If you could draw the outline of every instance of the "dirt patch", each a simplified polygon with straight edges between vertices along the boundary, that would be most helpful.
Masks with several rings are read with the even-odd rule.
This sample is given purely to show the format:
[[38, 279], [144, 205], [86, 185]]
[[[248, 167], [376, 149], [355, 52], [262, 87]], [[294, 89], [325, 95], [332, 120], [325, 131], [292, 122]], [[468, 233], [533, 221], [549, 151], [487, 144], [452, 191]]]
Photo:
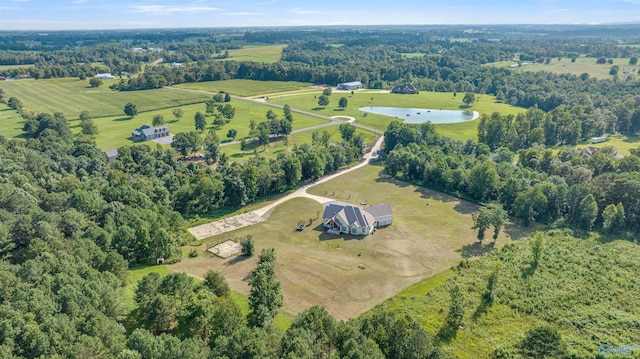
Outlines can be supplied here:
[[263, 222], [264, 219], [252, 212], [247, 213], [227, 218], [187, 229], [196, 239], [200, 240], [218, 235], [224, 233], [232, 231], [252, 225]]
[[242, 250], [242, 245], [238, 243], [231, 240], [229, 240], [207, 249], [207, 251], [225, 259], [233, 256], [239, 254]]

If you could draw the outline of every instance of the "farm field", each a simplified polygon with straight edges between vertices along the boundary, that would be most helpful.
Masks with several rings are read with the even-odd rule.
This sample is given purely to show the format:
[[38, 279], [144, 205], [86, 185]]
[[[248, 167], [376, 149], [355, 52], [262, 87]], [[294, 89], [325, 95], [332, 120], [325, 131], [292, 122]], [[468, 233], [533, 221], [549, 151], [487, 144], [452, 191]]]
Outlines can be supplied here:
[[0, 135], [5, 137], [10, 138], [18, 136], [22, 133], [23, 124], [24, 120], [17, 112], [17, 111], [10, 108], [4, 103], [0, 103]]
[[103, 86], [96, 88], [89, 87], [88, 80], [80, 80], [76, 78], [63, 78], [61, 79], [4, 81], [0, 83], [0, 88], [4, 89], [6, 98], [17, 97], [23, 102], [25, 109], [38, 113], [45, 112], [63, 112], [68, 119], [76, 119], [81, 111], [87, 110], [95, 117], [116, 116], [122, 114], [124, 105], [129, 102], [136, 103], [139, 112], [143, 112], [182, 105], [204, 102], [211, 97], [209, 95], [193, 92], [182, 92], [169, 89], [160, 89], [122, 92], [109, 89], [109, 85], [118, 80], [105, 80]]
[[[368, 90], [361, 90], [352, 95], [348, 92], [342, 92], [334, 91], [330, 98], [330, 103], [326, 108], [317, 106], [317, 98], [321, 91], [312, 94], [288, 95], [280, 97], [270, 97], [269, 102], [283, 105], [287, 103], [293, 108], [306, 110], [328, 116], [345, 115], [355, 117], [357, 123], [384, 131], [395, 118], [369, 113], [365, 118], [363, 112], [358, 109], [364, 106], [381, 106], [415, 108], [459, 110], [467, 109], [462, 102], [463, 93], [459, 93], [454, 98], [453, 93], [425, 92], [415, 95], [407, 95], [391, 94], [386, 91]], [[477, 124], [479, 120], [476, 120], [453, 124], [435, 124], [436, 129], [443, 135], [459, 140], [464, 141], [477, 138]], [[481, 114], [490, 114], [494, 112], [499, 112], [505, 114], [515, 114], [525, 111], [525, 109], [498, 102], [490, 95], [477, 95], [479, 101], [473, 104], [470, 109]], [[348, 101], [348, 106], [344, 111], [338, 108], [339, 97], [346, 97]]]
[[[381, 166], [367, 166], [310, 189], [310, 193], [352, 203], [366, 201], [370, 204], [390, 203], [394, 212], [394, 223], [367, 237], [332, 236], [325, 233], [321, 218], [323, 206], [312, 200], [303, 198], [293, 199], [275, 208], [266, 222], [200, 241], [199, 250], [204, 251], [207, 247], [229, 239], [252, 235], [255, 241], [257, 254], [263, 248], [272, 247], [276, 249], [277, 271], [285, 297], [285, 312], [296, 313], [313, 305], [322, 305], [339, 320], [354, 317], [413, 284], [449, 268], [464, 258], [477, 257], [520, 236], [522, 231], [514, 227], [508, 227], [507, 234], [502, 233], [495, 244], [485, 242], [484, 246], [479, 245], [473, 232], [471, 214], [477, 210], [477, 205], [446, 195], [380, 176]], [[246, 259], [242, 257], [224, 260], [205, 253], [195, 258], [188, 258], [168, 268], [201, 277], [208, 268], [221, 271], [234, 290], [246, 294], [249, 289], [245, 277], [256, 264], [257, 256]], [[313, 223], [299, 233], [295, 228], [299, 221], [309, 222]]]
[[224, 91], [234, 95], [248, 97], [276, 93], [288, 92], [308, 88], [311, 84], [302, 82], [288, 81], [265, 81], [249, 80], [234, 79], [226, 80], [179, 84], [173, 87], [212, 92]]
[[[135, 143], [130, 139], [132, 131], [145, 124], [151, 125], [153, 117], [158, 114], [163, 115], [165, 119], [165, 124], [169, 127], [171, 134], [193, 131], [195, 130], [194, 118], [197, 111], [205, 113], [205, 104], [200, 104], [182, 106], [184, 113], [183, 119], [176, 120], [171, 112], [175, 109], [171, 108], [141, 113], [132, 119], [124, 115], [111, 117], [97, 118], [93, 120], [100, 132], [96, 137], [96, 143], [100, 149], [108, 150]], [[240, 139], [249, 135], [249, 125], [251, 120], [258, 122], [266, 121], [266, 112], [271, 108], [279, 117], [283, 116], [281, 111], [258, 103], [234, 99], [229, 103], [237, 109], [233, 120], [216, 131], [221, 141], [228, 140], [226, 136], [229, 129], [236, 129], [238, 133], [236, 139]], [[294, 114], [293, 130], [328, 123], [327, 121], [303, 114]], [[79, 121], [75, 121], [71, 123], [73, 131], [80, 132]], [[212, 125], [213, 117], [207, 117], [207, 130], [214, 127]], [[179, 94], [183, 91], [166, 90]], [[148, 141], [147, 144], [154, 146], [154, 142]]]
[[230, 57], [225, 59], [219, 59], [216, 61], [250, 61], [268, 63], [274, 63], [280, 60], [283, 49], [285, 45], [246, 45], [241, 49], [236, 49], [228, 50]]
[[[637, 76], [640, 66], [636, 65], [635, 66], [629, 65], [629, 58], [613, 58], [613, 64], [596, 64], [596, 58], [586, 57], [581, 57], [576, 59], [576, 63], [572, 63], [570, 58], [562, 58], [559, 62], [557, 58], [552, 58], [550, 64], [530, 63], [525, 66], [513, 68], [514, 71], [546, 71], [560, 74], [567, 73], [579, 76], [584, 73], [588, 73], [591, 78], [602, 79], [611, 79], [613, 76], [609, 74], [612, 65], [619, 65], [619, 78], [623, 80], [626, 76], [624, 72], [629, 71], [632, 75]], [[507, 67], [517, 62], [509, 61], [502, 61], [504, 62], [488, 63], [483, 66], [500, 67]]]

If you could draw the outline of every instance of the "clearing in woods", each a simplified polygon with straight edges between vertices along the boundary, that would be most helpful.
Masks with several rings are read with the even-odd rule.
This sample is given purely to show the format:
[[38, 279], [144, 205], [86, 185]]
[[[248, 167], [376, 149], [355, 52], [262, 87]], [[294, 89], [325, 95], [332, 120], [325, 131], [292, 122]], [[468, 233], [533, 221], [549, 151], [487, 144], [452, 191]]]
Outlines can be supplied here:
[[[277, 271], [285, 297], [285, 312], [295, 314], [313, 305], [323, 306], [339, 320], [354, 317], [413, 284], [445, 270], [458, 263], [461, 259], [480, 256], [522, 234], [518, 227], [509, 226], [494, 245], [490, 240], [480, 245], [476, 239], [470, 214], [477, 210], [477, 205], [444, 194], [380, 176], [381, 166], [367, 166], [309, 189], [309, 193], [355, 204], [366, 201], [370, 204], [390, 203], [394, 213], [394, 221], [392, 225], [377, 230], [375, 234], [364, 237], [327, 235], [322, 224], [323, 205], [307, 198], [295, 198], [276, 207], [265, 222], [197, 242], [187, 248], [198, 248], [203, 254], [195, 258], [185, 258], [180, 262], [169, 266], [170, 269], [201, 277], [210, 269], [218, 270], [224, 275], [233, 290], [247, 294], [249, 290], [247, 276], [256, 265], [257, 255], [251, 258], [237, 257], [224, 260], [206, 252], [207, 247], [235, 238], [251, 235], [255, 239], [256, 253], [265, 248], [272, 247], [276, 249]], [[311, 225], [301, 231], [295, 230], [300, 220]]]

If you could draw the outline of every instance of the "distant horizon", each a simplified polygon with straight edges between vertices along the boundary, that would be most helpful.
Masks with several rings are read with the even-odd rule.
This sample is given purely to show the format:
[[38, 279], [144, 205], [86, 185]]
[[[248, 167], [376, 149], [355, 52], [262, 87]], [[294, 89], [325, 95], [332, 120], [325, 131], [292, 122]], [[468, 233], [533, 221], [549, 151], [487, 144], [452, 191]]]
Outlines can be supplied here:
[[640, 0], [532, 0], [525, 3], [503, 0], [482, 0], [466, 5], [452, 5], [430, 0], [406, 0], [399, 2], [353, 0], [349, 1], [329, 0], [317, 4], [288, 0], [182, 0], [0, 0], [0, 31], [138, 30], [143, 29], [226, 28], [245, 28], [341, 26], [432, 26], [442, 25], [461, 26], [534, 25], [629, 25], [640, 24]]
[[569, 23], [565, 24], [559, 23], [514, 23], [494, 24], [490, 23], [482, 24], [471, 24], [467, 23], [453, 24], [372, 24], [332, 25], [267, 25], [225, 26], [208, 26], [144, 27], [118, 28], [100, 28], [78, 29], [71, 28], [49, 29], [0, 29], [0, 32], [43, 32], [96, 31], [106, 31], [167, 30], [196, 30], [219, 29], [260, 29], [315, 28], [337, 28], [380, 27], [458, 27], [467, 26], [472, 27], [493, 26], [497, 27], [520, 26], [538, 26], [542, 27], [547, 26], [574, 27], [596, 27], [619, 26], [640, 26], [640, 21], [636, 22], [616, 23], [589, 24], [587, 23]]

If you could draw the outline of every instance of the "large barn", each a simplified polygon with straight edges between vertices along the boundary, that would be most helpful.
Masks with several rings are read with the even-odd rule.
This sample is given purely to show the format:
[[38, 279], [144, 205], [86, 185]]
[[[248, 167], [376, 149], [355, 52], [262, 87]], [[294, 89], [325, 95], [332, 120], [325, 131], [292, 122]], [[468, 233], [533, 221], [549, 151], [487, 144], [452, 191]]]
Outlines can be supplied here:
[[323, 225], [328, 228], [330, 233], [340, 234], [363, 235], [367, 235], [373, 233], [376, 228], [391, 224], [393, 219], [393, 214], [390, 205], [386, 204], [361, 208], [357, 206], [333, 202], [326, 205], [323, 215]]

